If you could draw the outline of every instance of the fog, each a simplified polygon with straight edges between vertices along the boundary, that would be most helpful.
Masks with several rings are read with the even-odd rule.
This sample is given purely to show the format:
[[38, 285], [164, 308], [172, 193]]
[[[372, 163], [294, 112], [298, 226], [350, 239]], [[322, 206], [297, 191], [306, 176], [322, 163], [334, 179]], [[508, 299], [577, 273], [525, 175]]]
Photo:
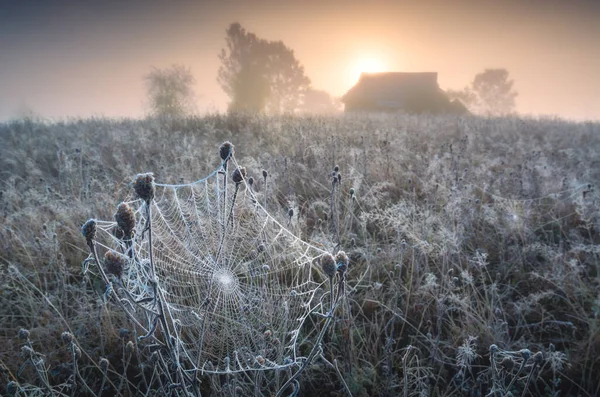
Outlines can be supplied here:
[[294, 51], [315, 88], [325, 90], [335, 96], [341, 96], [355, 83], [364, 64], [375, 64], [384, 71], [412, 72], [435, 71], [442, 89], [461, 89], [486, 68], [507, 68], [518, 92], [517, 112], [529, 115], [552, 115], [579, 120], [600, 118], [600, 2], [593, 0], [552, 1], [548, 0], [468, 1], [321, 1], [105, 1], [89, 2], [49, 0], [43, 1], [0, 1], [0, 120], [31, 114], [47, 118], [102, 116], [115, 117], [141, 117], [147, 112], [143, 76], [154, 67], [163, 68], [176, 63], [188, 66], [195, 77], [196, 106], [199, 112], [224, 111], [229, 100], [216, 81], [219, 64], [218, 53], [225, 44], [225, 31], [230, 23], [238, 21], [247, 30], [267, 40], [281, 40]]

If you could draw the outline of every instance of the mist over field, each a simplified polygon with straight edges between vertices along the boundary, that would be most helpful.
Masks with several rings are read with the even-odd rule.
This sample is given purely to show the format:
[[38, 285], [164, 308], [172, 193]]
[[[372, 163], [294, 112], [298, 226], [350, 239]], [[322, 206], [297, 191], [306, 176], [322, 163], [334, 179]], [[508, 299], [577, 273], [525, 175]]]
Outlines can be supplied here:
[[360, 1], [218, 1], [112, 1], [84, 2], [65, 0], [33, 1], [2, 0], [0, 10], [0, 88], [0, 120], [31, 114], [47, 118], [102, 116], [115, 117], [140, 117], [148, 114], [146, 89], [143, 78], [153, 67], [164, 68], [176, 63], [189, 67], [196, 81], [194, 104], [197, 112], [225, 111], [230, 101], [217, 82], [218, 54], [225, 45], [225, 31], [231, 23], [238, 22], [249, 31], [268, 40], [280, 40], [293, 50], [315, 89], [324, 90], [334, 97], [341, 97], [354, 85], [362, 71], [419, 72], [437, 72], [441, 89], [461, 89], [472, 81], [475, 75], [487, 68], [504, 68], [508, 70], [518, 93], [515, 111], [528, 115], [547, 115], [583, 120], [600, 119], [600, 80], [596, 77], [600, 66], [600, 3], [593, 0], [557, 1], [534, 0], [525, 2], [514, 0], [500, 2], [463, 0], [450, 2], [438, 0], [420, 2], [379, 0], [367, 3]]

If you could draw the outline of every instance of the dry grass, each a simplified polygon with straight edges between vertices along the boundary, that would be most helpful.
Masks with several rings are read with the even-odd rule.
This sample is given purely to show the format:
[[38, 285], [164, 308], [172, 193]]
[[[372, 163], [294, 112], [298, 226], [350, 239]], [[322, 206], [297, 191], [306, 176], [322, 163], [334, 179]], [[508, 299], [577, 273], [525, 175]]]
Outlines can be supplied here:
[[[80, 395], [136, 394], [144, 392], [144, 383], [161, 374], [149, 357], [130, 344], [136, 331], [115, 304], [103, 302], [104, 286], [100, 280], [82, 276], [81, 265], [88, 252], [79, 228], [88, 218], [111, 219], [117, 204], [131, 195], [129, 183], [136, 173], [153, 171], [157, 180], [168, 182], [194, 181], [218, 165], [218, 144], [227, 139], [235, 143], [237, 160], [246, 167], [257, 191], [263, 191], [262, 169], [269, 170], [269, 210], [306, 240], [329, 248], [338, 243], [351, 256], [345, 311], [323, 340], [323, 356], [300, 377], [300, 394], [359, 395], [501, 395], [510, 388], [513, 395], [600, 395], [600, 257], [600, 217], [598, 195], [594, 189], [600, 179], [600, 124], [554, 120], [458, 118], [411, 116], [356, 118], [213, 116], [186, 119], [166, 125], [153, 121], [76, 120], [49, 124], [28, 120], [0, 124], [0, 358], [3, 393], [72, 395], [74, 378]], [[203, 377], [202, 395], [266, 395], [275, 392], [267, 379]], [[332, 190], [331, 173], [338, 164], [342, 181]], [[73, 343], [61, 336], [65, 330], [74, 335]], [[318, 332], [306, 330], [307, 342]], [[19, 337], [21, 327], [30, 333]]]

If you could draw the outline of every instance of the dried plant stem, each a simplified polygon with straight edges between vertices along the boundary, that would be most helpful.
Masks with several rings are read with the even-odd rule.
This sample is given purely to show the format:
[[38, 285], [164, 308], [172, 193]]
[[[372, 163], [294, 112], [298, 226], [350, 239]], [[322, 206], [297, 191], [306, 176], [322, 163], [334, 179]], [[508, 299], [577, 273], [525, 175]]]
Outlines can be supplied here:
[[[326, 316], [326, 320], [320, 332], [317, 337], [313, 346], [309, 354], [302, 364], [298, 371], [277, 391], [276, 397], [281, 397], [286, 389], [293, 383], [297, 383], [297, 380], [304, 371], [310, 365], [317, 354], [321, 349], [321, 345], [323, 338], [325, 335], [334, 318], [334, 313], [339, 301], [339, 291], [336, 298], [335, 304], [332, 309]], [[338, 283], [338, 291], [340, 288]]]

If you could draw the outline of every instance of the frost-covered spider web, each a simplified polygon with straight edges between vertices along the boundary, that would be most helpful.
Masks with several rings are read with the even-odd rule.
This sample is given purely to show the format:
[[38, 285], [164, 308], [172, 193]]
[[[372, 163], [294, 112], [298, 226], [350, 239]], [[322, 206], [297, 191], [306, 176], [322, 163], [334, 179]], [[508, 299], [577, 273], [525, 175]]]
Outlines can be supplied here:
[[[172, 360], [186, 370], [219, 373], [279, 368], [297, 363], [299, 332], [309, 314], [319, 303], [320, 270], [312, 263], [324, 252], [303, 241], [285, 228], [258, 203], [263, 201], [262, 193], [254, 193], [244, 177], [240, 183], [232, 182], [232, 172], [239, 167], [233, 155], [206, 178], [191, 183], [174, 185], [155, 183], [155, 194], [148, 206], [141, 198], [127, 203], [135, 212], [137, 222], [131, 245], [118, 236], [116, 222], [98, 222], [99, 230], [104, 232], [98, 239], [104, 250], [113, 249], [129, 256], [128, 264], [120, 277], [113, 277], [114, 290], [126, 301], [128, 310], [144, 328], [148, 335], [147, 340], [165, 338], [165, 333], [170, 334], [170, 341], [163, 342], [172, 350]], [[165, 324], [169, 332], [154, 331]]]

